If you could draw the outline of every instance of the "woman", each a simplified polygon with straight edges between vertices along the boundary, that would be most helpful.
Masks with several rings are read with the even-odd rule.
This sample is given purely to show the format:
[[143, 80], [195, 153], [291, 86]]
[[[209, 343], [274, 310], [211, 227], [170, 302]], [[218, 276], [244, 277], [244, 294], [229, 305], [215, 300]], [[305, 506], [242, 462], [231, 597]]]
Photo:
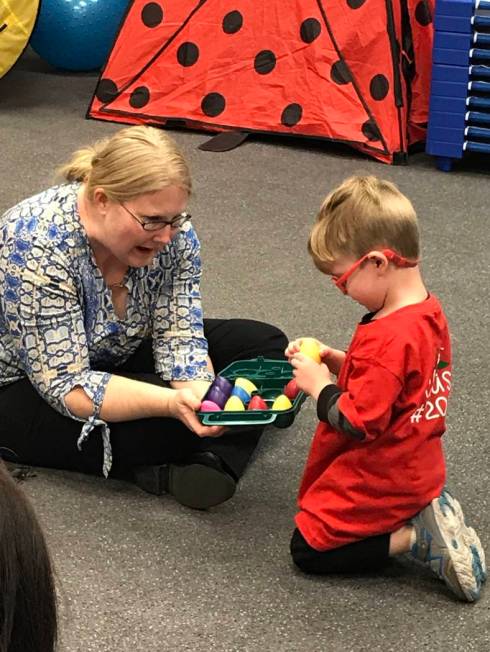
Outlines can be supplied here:
[[52, 567], [43, 534], [31, 505], [22, 491], [10, 476], [0, 459], [0, 652], [52, 652], [55, 648], [57, 629], [56, 597]]
[[0, 338], [3, 352], [0, 356], [0, 445], [15, 451], [15, 462], [129, 478], [153, 494], [170, 493], [183, 505], [203, 509], [230, 499], [263, 430], [223, 433], [222, 427], [203, 427], [195, 413], [214, 375], [235, 360], [257, 357], [282, 358], [287, 341], [283, 333], [270, 325], [248, 320], [203, 320], [199, 288], [201, 271], [200, 246], [186, 207], [192, 184], [186, 162], [173, 141], [164, 132], [144, 125], [121, 129], [111, 137], [74, 153], [72, 160], [59, 170], [66, 182], [29, 198], [6, 212], [0, 222]]

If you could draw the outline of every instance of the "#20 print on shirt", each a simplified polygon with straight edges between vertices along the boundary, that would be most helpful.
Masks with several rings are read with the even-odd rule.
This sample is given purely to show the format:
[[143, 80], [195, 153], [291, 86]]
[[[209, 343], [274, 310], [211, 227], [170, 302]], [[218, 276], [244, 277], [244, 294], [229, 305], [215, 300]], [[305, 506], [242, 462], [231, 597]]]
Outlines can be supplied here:
[[419, 423], [422, 419], [429, 420], [445, 417], [447, 411], [448, 397], [451, 387], [451, 381], [452, 377], [451, 370], [447, 368], [450, 364], [441, 357], [442, 348], [438, 353], [437, 361], [429, 384], [425, 392], [426, 401], [414, 411], [411, 417], [411, 422]]

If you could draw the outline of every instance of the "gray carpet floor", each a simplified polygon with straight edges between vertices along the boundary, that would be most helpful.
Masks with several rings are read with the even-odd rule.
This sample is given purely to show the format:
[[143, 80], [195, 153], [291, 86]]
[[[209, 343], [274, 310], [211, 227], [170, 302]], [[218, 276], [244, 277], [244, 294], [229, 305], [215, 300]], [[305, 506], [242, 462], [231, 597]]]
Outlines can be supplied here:
[[[167, 497], [155, 498], [126, 483], [40, 468], [25, 485], [45, 529], [55, 563], [60, 592], [61, 650], [70, 651], [318, 652], [429, 650], [490, 650], [490, 618], [488, 595], [475, 605], [460, 604], [428, 573], [403, 560], [381, 575], [317, 578], [303, 576], [292, 568], [288, 552], [297, 488], [315, 423], [314, 410], [310, 400], [288, 430], [267, 430], [259, 451], [232, 501], [206, 513], [187, 510]], [[310, 334], [341, 348], [346, 345], [362, 309], [345, 299], [314, 268], [304, 246], [312, 220], [325, 194], [345, 177], [356, 172], [373, 173], [396, 182], [413, 201], [420, 217], [423, 242], [423, 269], [428, 285], [444, 303], [453, 335], [455, 381], [445, 440], [450, 485], [462, 502], [469, 522], [479, 530], [485, 548], [489, 542], [488, 458], [489, 311], [488, 216], [490, 202], [489, 159], [467, 158], [448, 174], [437, 171], [431, 158], [422, 153], [412, 155], [408, 167], [390, 167], [363, 157], [349, 149], [324, 143], [255, 138], [228, 154], [205, 153], [196, 148], [208, 135], [176, 130], [175, 136], [191, 163], [195, 187], [191, 210], [202, 241], [204, 267], [203, 292], [206, 315], [220, 317], [243, 316], [270, 321], [282, 327], [290, 338]], [[119, 126], [83, 117], [96, 84], [96, 74], [56, 72], [28, 50], [0, 83], [0, 211], [51, 183], [54, 169], [78, 146], [115, 131]]]

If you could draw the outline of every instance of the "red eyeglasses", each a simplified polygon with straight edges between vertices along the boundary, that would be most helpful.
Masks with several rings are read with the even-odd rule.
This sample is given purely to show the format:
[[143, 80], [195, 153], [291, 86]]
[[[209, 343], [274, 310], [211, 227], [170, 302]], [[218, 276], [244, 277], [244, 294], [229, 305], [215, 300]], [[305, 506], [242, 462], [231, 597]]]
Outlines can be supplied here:
[[[332, 281], [338, 289], [340, 289], [343, 294], [347, 294], [347, 282], [350, 277], [363, 262], [368, 259], [371, 254], [371, 251], [360, 258], [347, 270], [339, 277], [335, 275], [331, 277]], [[401, 256], [390, 249], [384, 249], [380, 251], [386, 256], [386, 258], [399, 267], [414, 267], [418, 265], [419, 261], [417, 260], [413, 261]]]

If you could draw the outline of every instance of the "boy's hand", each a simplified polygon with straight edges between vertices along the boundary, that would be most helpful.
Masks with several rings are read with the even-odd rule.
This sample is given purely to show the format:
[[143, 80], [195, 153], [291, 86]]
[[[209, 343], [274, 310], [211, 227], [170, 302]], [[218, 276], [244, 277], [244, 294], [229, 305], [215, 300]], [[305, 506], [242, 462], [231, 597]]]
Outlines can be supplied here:
[[321, 358], [326, 351], [330, 351], [331, 349], [315, 338], [308, 338], [298, 338], [290, 342], [285, 350], [285, 354], [288, 360], [296, 353], [300, 351], [300, 349], [303, 339], [313, 340], [318, 345]]
[[318, 363], [303, 354], [297, 352], [291, 356], [289, 360], [294, 369], [293, 374], [300, 389], [316, 400], [322, 390], [326, 385], [333, 384], [332, 376], [329, 369], [325, 363]]
[[[341, 367], [345, 359], [345, 352], [326, 345], [314, 338], [308, 338], [313, 340], [318, 344], [320, 356], [322, 360], [333, 374], [338, 375]], [[289, 343], [285, 351], [285, 355], [290, 363], [293, 356], [300, 351], [300, 348], [303, 338], [297, 338]]]
[[324, 346], [320, 351], [322, 362], [326, 364], [332, 373], [338, 376], [341, 368], [345, 360], [346, 352], [326, 346]]

